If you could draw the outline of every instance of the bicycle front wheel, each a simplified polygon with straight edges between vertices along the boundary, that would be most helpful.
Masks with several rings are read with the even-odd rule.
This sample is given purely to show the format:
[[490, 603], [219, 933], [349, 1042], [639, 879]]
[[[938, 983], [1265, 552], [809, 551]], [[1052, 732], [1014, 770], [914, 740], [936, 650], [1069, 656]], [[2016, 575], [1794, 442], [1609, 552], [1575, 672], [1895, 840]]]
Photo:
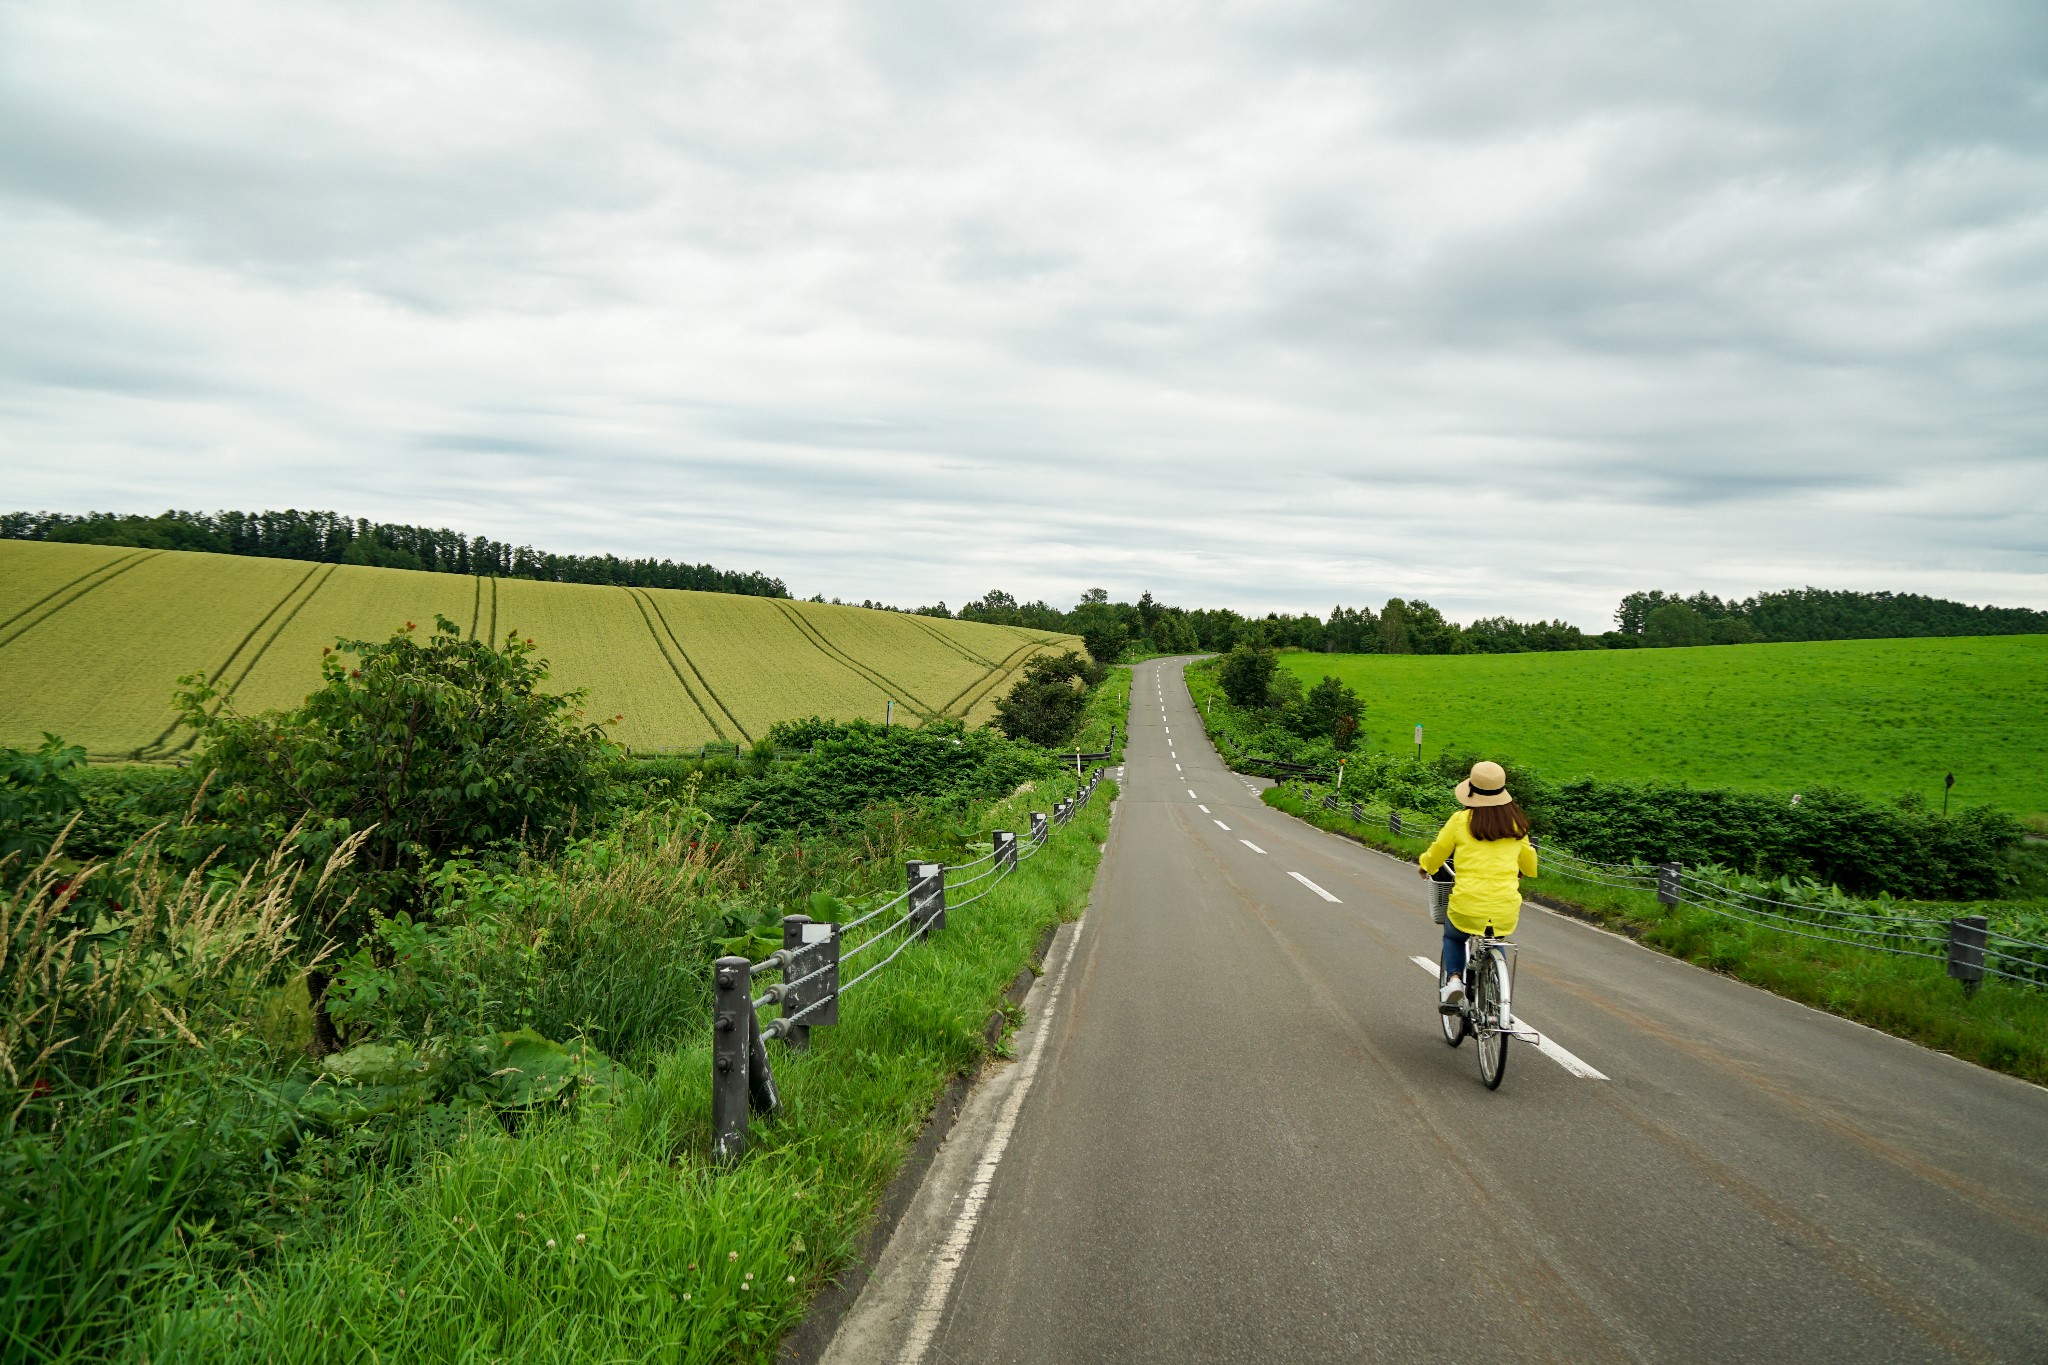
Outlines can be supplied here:
[[1489, 1090], [1498, 1089], [1505, 1075], [1510, 1036], [1503, 1028], [1502, 1009], [1504, 962], [1498, 950], [1486, 952], [1477, 965], [1473, 1007], [1473, 1025], [1482, 1080]]

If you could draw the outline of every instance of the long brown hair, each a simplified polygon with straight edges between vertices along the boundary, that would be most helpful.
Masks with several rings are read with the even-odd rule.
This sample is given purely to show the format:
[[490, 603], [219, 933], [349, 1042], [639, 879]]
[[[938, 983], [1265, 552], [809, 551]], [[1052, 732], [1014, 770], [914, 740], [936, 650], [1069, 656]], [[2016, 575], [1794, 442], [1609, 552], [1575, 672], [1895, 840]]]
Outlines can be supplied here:
[[1511, 800], [1504, 804], [1470, 808], [1469, 830], [1473, 838], [1484, 841], [1504, 839], [1518, 839], [1527, 835], [1531, 828], [1530, 820], [1517, 804]]

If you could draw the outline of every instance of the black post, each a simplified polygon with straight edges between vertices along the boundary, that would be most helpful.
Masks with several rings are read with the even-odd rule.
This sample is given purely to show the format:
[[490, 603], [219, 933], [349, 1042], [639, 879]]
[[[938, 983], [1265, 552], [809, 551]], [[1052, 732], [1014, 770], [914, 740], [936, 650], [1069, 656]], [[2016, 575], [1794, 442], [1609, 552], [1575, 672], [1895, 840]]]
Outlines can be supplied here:
[[1946, 775], [1944, 787], [1944, 797], [1943, 814], [1945, 818], [1948, 814], [1950, 794], [1955, 783], [1955, 775], [1951, 772]]
[[1030, 814], [1030, 838], [1035, 845], [1042, 845], [1049, 836], [1049, 825], [1046, 813], [1033, 810]]
[[714, 963], [714, 1067], [713, 1086], [714, 1158], [723, 1164], [736, 1161], [744, 1154], [748, 1132], [749, 1053], [751, 1046], [750, 964], [744, 957], [724, 957]]
[[1364, 823], [1364, 815], [1360, 803], [1354, 801], [1350, 803], [1349, 812], [1353, 822]]
[[[783, 917], [784, 980], [785, 990], [782, 1002], [782, 1018], [791, 1019], [813, 996], [808, 985], [798, 986], [791, 984], [815, 968], [815, 962], [803, 961], [801, 954], [805, 945], [804, 928], [814, 922], [807, 915], [796, 914]], [[784, 1023], [780, 1035], [787, 1048], [795, 1052], [809, 1051], [809, 1021], [797, 1023]]]
[[1016, 870], [1018, 859], [1017, 836], [1013, 831], [993, 831], [992, 836], [996, 863], [1007, 872]]
[[1947, 964], [1947, 975], [1962, 982], [1967, 995], [1973, 995], [1985, 974], [1984, 962], [1987, 937], [1988, 921], [1986, 916], [1969, 916], [1950, 919]]
[[1682, 864], [1675, 862], [1668, 862], [1657, 865], [1658, 885], [1656, 895], [1660, 904], [1667, 906], [1677, 906], [1681, 901], [1681, 885]]
[[1397, 808], [1390, 808], [1388, 819], [1388, 829], [1391, 834], [1399, 835], [1403, 832], [1400, 814]]
[[931, 920], [929, 928], [933, 931], [945, 929], [944, 869], [942, 865], [912, 859], [906, 863], [907, 883], [910, 891], [909, 908], [912, 915], [920, 921]]

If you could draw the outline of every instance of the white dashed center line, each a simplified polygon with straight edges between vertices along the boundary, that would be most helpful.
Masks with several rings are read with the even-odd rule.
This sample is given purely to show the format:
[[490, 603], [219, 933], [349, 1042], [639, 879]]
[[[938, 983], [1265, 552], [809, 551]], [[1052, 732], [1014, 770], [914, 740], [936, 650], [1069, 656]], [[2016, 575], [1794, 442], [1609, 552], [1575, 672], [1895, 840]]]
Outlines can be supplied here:
[[1213, 821], [1219, 829], [1229, 832], [1231, 828], [1219, 819]]
[[1205, 805], [1198, 805], [1198, 809], [1205, 813], [1210, 813], [1209, 808]]
[[1266, 851], [1254, 844], [1249, 840], [1241, 839], [1240, 842], [1253, 851], [1263, 856]]
[[1188, 794], [1191, 799], [1198, 799], [1196, 792], [1189, 788]]
[[1290, 871], [1289, 875], [1327, 902], [1338, 904], [1342, 903], [1339, 899], [1299, 872]]

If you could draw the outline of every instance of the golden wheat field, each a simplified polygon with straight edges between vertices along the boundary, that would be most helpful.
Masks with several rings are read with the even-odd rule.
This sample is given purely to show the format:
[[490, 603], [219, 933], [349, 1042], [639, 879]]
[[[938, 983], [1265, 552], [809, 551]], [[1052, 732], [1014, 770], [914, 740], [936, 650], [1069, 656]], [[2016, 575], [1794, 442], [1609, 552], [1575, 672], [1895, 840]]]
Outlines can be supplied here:
[[1072, 637], [848, 607], [685, 591], [547, 583], [195, 553], [0, 540], [0, 746], [33, 745], [45, 731], [82, 745], [98, 760], [166, 758], [183, 748], [171, 701], [179, 676], [202, 672], [248, 712], [289, 706], [317, 684], [322, 650], [340, 639], [378, 639], [411, 621], [428, 628], [438, 613], [471, 634], [500, 639], [508, 630], [534, 639], [551, 669], [551, 686], [587, 690], [586, 712], [593, 717], [621, 716], [614, 735], [637, 751], [682, 751], [713, 741], [752, 743], [779, 719], [881, 717], [889, 699], [903, 724], [952, 715], [978, 724], [1030, 656], [1080, 646]]

